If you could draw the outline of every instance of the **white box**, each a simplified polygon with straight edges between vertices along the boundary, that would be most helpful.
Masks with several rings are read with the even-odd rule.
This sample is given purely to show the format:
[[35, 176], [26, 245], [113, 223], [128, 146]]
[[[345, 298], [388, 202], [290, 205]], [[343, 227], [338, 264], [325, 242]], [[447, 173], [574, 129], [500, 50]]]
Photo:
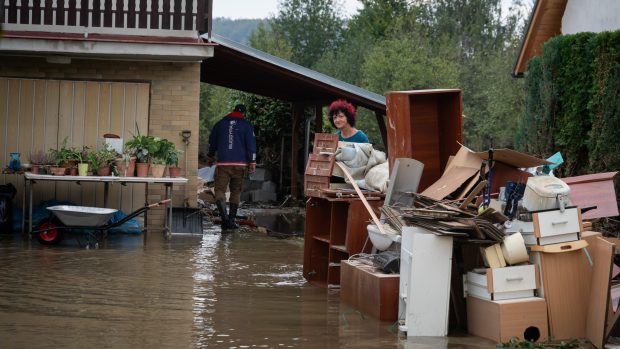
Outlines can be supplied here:
[[528, 178], [528, 179], [523, 198], [523, 207], [530, 211], [535, 211], [565, 207], [569, 205], [570, 187], [559, 178], [548, 176], [536, 176]]
[[492, 300], [501, 300], [530, 297], [534, 297], [534, 291], [538, 286], [538, 270], [535, 264], [488, 269], [483, 273], [467, 272], [467, 293], [480, 298]]

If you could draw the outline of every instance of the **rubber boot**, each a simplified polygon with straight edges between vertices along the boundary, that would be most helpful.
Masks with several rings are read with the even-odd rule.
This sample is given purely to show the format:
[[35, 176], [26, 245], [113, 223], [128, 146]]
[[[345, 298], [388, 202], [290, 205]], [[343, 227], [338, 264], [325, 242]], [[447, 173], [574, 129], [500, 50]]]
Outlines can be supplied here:
[[220, 201], [216, 201], [216, 205], [219, 212], [219, 214], [221, 218], [221, 226], [222, 230], [226, 230], [229, 229], [229, 222], [228, 217], [226, 211], [226, 205], [224, 201], [218, 200]]
[[237, 212], [239, 205], [234, 203], [229, 203], [229, 212], [228, 219], [229, 229], [235, 229], [233, 230], [239, 229], [239, 226], [235, 221], [237, 214]]

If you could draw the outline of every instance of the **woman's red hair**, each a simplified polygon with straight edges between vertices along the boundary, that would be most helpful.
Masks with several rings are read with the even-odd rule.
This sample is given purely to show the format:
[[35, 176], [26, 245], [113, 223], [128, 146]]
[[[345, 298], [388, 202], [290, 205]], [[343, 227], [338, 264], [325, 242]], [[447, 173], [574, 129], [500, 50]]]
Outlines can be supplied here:
[[343, 99], [338, 99], [330, 104], [329, 109], [328, 118], [334, 128], [335, 126], [333, 122], [333, 117], [340, 112], [344, 113], [347, 118], [348, 123], [352, 126], [356, 125], [355, 124], [356, 114], [356, 110], [354, 106], [350, 103]]

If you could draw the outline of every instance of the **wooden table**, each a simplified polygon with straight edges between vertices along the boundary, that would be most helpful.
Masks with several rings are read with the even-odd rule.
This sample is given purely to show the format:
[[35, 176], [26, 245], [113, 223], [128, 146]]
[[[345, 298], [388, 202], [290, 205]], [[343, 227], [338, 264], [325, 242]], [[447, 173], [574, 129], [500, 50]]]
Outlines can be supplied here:
[[[22, 233], [30, 235], [32, 231], [33, 197], [33, 186], [38, 181], [74, 182], [79, 184], [81, 182], [96, 182], [104, 184], [104, 207], [107, 207], [109, 183], [129, 184], [136, 183], [146, 184], [145, 197], [145, 204], [148, 204], [148, 184], [161, 184], [165, 185], [165, 200], [171, 197], [173, 184], [186, 184], [189, 179], [180, 177], [176, 178], [162, 177], [163, 178], [147, 177], [129, 177], [107, 176], [60, 176], [32, 174], [30, 171], [23, 174], [25, 178], [24, 185], [24, 193], [22, 201], [22, 207], [23, 211], [22, 220]], [[164, 232], [170, 234], [170, 224], [172, 221], [172, 203], [167, 204], [168, 213], [165, 217], [164, 222]], [[25, 230], [26, 216], [26, 205], [28, 205], [28, 231]], [[146, 214], [145, 214], [145, 229], [147, 225]]]

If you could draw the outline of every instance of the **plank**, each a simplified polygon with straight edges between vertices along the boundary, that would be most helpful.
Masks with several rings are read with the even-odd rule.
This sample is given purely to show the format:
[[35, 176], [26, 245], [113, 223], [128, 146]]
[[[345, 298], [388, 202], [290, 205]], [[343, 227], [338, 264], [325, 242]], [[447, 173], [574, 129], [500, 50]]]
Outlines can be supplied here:
[[335, 162], [341, 169], [350, 182], [350, 183], [354, 188], [360, 199], [363, 203], [366, 209], [369, 213], [374, 223], [382, 234], [386, 234], [381, 223], [375, 213], [358, 186], [353, 178], [344, 165], [339, 162]]

